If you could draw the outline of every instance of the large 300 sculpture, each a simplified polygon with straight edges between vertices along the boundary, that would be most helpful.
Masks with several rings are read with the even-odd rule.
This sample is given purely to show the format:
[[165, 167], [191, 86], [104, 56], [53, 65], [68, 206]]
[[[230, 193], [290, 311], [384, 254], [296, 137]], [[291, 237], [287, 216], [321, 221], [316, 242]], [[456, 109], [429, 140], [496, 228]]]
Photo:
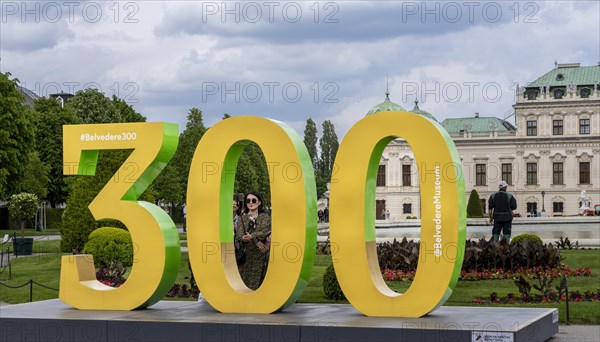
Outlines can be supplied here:
[[[353, 126], [341, 143], [335, 162], [337, 171], [332, 178], [330, 192], [330, 241], [338, 247], [333, 262], [337, 277], [344, 294], [356, 309], [369, 316], [419, 317], [441, 306], [452, 293], [461, 269], [465, 237], [465, 195], [458, 153], [449, 135], [439, 124], [416, 114], [405, 112], [383, 112], [366, 117]], [[316, 192], [311, 160], [301, 138], [285, 123], [258, 117], [234, 117], [220, 122], [208, 130], [198, 145], [191, 164], [187, 194], [188, 248], [193, 272], [204, 297], [218, 311], [231, 313], [272, 313], [290, 306], [300, 297], [310, 278], [316, 243]], [[61, 268], [60, 299], [74, 308], [100, 310], [130, 310], [149, 306], [160, 300], [171, 287], [177, 275], [180, 261], [180, 246], [175, 224], [165, 212], [153, 204], [136, 200], [169, 161], [177, 147], [178, 135], [177, 125], [166, 123], [128, 123], [122, 124], [75, 125], [64, 126], [64, 173], [71, 175], [94, 175], [99, 150], [134, 149], [129, 158], [88, 207], [96, 219], [116, 219], [126, 224], [136, 248], [133, 256], [136, 261], [126, 282], [119, 288], [107, 287], [96, 280], [92, 255], [63, 256]], [[421, 251], [416, 275], [410, 288], [402, 295], [387, 288], [379, 269], [375, 238], [375, 186], [380, 157], [385, 146], [397, 136], [407, 140], [415, 153], [420, 179], [421, 203]], [[252, 291], [245, 286], [238, 273], [234, 252], [231, 203], [237, 160], [248, 141], [257, 142], [266, 157], [271, 184], [272, 220], [271, 254], [265, 280], [259, 289]]]

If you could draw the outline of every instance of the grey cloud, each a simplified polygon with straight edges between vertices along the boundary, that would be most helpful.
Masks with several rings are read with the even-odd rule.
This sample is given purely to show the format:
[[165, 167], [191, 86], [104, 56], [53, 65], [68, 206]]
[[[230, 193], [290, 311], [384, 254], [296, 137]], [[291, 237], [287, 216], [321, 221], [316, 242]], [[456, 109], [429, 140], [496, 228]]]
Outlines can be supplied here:
[[5, 51], [14, 51], [29, 52], [47, 48], [51, 48], [57, 45], [62, 41], [72, 38], [74, 35], [66, 23], [58, 23], [54, 24], [50, 23], [2, 23], [0, 31], [0, 48]]
[[[500, 2], [399, 2], [395, 1], [387, 2], [358, 3], [354, 2], [336, 2], [320, 3], [318, 15], [315, 5], [290, 6], [298, 2], [275, 2], [278, 6], [266, 6], [267, 2], [208, 2], [198, 5], [190, 5], [177, 9], [167, 9], [162, 23], [156, 26], [154, 32], [158, 35], [214, 35], [230, 38], [235, 36], [281, 44], [289, 44], [314, 41], [372, 41], [407, 35], [428, 36], [464, 31], [474, 26], [496, 25], [515, 21], [516, 9], [509, 8], [512, 3]], [[534, 9], [536, 14], [540, 6], [534, 3]]]

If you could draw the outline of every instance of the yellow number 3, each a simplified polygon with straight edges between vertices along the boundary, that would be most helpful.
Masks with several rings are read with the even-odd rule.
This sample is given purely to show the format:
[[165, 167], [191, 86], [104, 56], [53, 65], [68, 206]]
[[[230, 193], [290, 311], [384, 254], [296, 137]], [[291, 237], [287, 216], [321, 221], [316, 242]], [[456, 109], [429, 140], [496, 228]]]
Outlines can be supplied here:
[[[130, 310], [147, 307], [159, 301], [170, 289], [178, 274], [180, 262], [180, 244], [177, 230], [169, 215], [155, 205], [147, 202], [136, 201], [171, 159], [178, 145], [178, 128], [177, 124], [161, 123], [129, 123], [120, 124], [71, 125], [63, 127], [64, 155], [64, 175], [94, 175], [99, 150], [134, 149], [128, 159], [118, 170], [117, 174], [129, 174], [132, 182], [119, 178], [109, 181], [88, 207], [96, 220], [107, 219], [119, 220], [127, 227], [135, 243], [134, 256], [135, 261], [127, 280], [120, 288], [114, 288], [103, 284], [96, 280], [92, 255], [62, 256], [59, 297], [62, 301], [78, 309], [111, 310]], [[134, 175], [125, 165], [136, 165]]]

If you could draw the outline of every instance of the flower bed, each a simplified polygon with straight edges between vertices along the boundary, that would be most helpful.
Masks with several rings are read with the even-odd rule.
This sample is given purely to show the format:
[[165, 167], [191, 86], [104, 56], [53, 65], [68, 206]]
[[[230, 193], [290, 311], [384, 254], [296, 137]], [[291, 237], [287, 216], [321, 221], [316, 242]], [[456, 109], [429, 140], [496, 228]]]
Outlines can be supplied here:
[[525, 269], [520, 267], [515, 271], [507, 271], [500, 269], [494, 269], [488, 270], [484, 269], [481, 271], [469, 271], [471, 272], [462, 271], [460, 278], [461, 280], [470, 281], [487, 280], [506, 279], [513, 279], [524, 272], [528, 276], [533, 277], [537, 272], [541, 272], [547, 276], [553, 278], [557, 278], [561, 276], [591, 276], [592, 274], [590, 268], [571, 268], [565, 265], [561, 265], [553, 268], [540, 266], [533, 268]]
[[[538, 303], [542, 302], [546, 303], [555, 302], [561, 302], [565, 300], [566, 296], [564, 292], [562, 293], [552, 290], [548, 296], [537, 295], [532, 295], [528, 297], [524, 296], [517, 296], [513, 293], [509, 293], [504, 297], [499, 297], [495, 291], [487, 298], [477, 297], [473, 299], [473, 303], [482, 305], [497, 304], [513, 304], [534, 303]], [[579, 291], [569, 292], [569, 300], [574, 302], [595, 301], [600, 301], [600, 289], [593, 291], [589, 290], [582, 293]]]
[[[533, 277], [539, 272], [551, 278], [557, 278], [563, 276], [573, 276], [577, 277], [582, 276], [592, 276], [591, 268], [571, 268], [565, 265], [561, 265], [553, 268], [540, 266], [526, 269], [520, 266], [516, 271], [507, 271], [500, 269], [484, 269], [480, 271], [462, 271], [461, 274], [460, 279], [466, 281], [491, 280], [514, 279], [524, 272], [525, 275]], [[381, 271], [385, 281], [412, 281], [416, 271], [408, 271], [386, 269]]]

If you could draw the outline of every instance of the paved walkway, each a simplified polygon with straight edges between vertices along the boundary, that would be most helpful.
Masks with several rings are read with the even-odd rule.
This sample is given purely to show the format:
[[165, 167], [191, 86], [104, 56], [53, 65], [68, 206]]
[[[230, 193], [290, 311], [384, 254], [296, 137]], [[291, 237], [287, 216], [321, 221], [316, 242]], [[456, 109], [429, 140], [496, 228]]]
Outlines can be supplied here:
[[559, 331], [554, 337], [549, 340], [551, 342], [596, 342], [600, 341], [600, 325], [559, 325]]

